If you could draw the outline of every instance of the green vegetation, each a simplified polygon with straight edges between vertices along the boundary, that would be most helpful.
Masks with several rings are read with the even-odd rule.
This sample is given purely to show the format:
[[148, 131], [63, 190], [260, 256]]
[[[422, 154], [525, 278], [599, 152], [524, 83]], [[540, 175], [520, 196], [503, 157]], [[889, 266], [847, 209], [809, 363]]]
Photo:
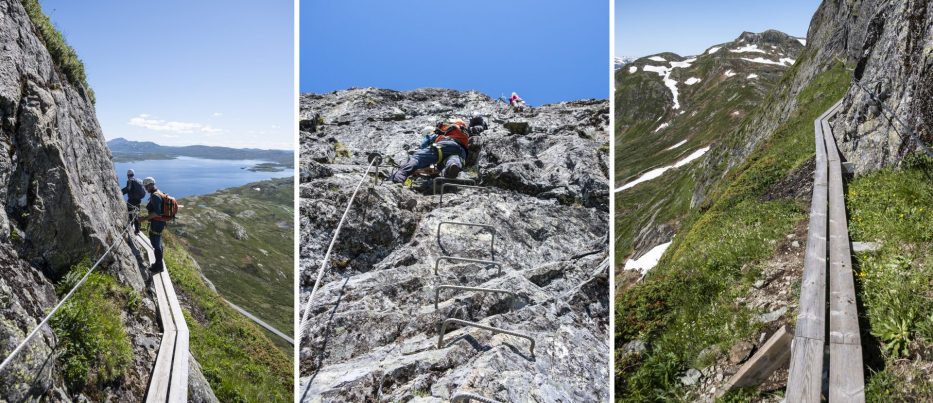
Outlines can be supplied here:
[[22, 0], [23, 5], [39, 36], [43, 41], [55, 64], [66, 76], [71, 84], [77, 87], [85, 89], [91, 101], [95, 102], [94, 94], [87, 82], [83, 63], [79, 58], [75, 50], [68, 44], [60, 31], [56, 29], [51, 21], [43, 11], [38, 0]]
[[[204, 195], [187, 197], [178, 202], [185, 207], [179, 213], [176, 223], [168, 227], [197, 261], [206, 277], [214, 284], [221, 295], [287, 334], [293, 331], [293, 280], [294, 276], [293, 243], [294, 194], [293, 177], [257, 182]], [[291, 352], [291, 347], [286, 344], [282, 346]]]
[[337, 157], [341, 157], [348, 158], [351, 156], [351, 152], [347, 149], [345, 145], [339, 142], [338, 142], [334, 144], [334, 149]]
[[[70, 391], [83, 393], [93, 397], [98, 389], [121, 378], [132, 363], [133, 351], [122, 318], [124, 309], [130, 302], [131, 290], [120, 284], [111, 276], [99, 273], [92, 273], [84, 284], [51, 320], [51, 326], [58, 340], [61, 353], [58, 357], [66, 384]], [[73, 267], [65, 277], [66, 281], [58, 284], [56, 288], [60, 294], [68, 292], [90, 267], [90, 262], [85, 260]]]
[[[757, 313], [744, 305], [735, 303], [737, 298], [745, 295], [758, 273], [760, 265], [774, 255], [776, 242], [806, 218], [808, 206], [790, 199], [762, 200], [763, 195], [790, 172], [806, 163], [814, 154], [813, 121], [842, 96], [849, 83], [849, 75], [840, 63], [816, 77], [797, 98], [796, 109], [782, 125], [740, 165], [730, 170], [702, 205], [690, 212], [673, 244], [659, 263], [645, 279], [618, 297], [616, 313], [616, 349], [637, 338], [648, 343], [648, 351], [642, 355], [619, 357], [616, 361], [616, 397], [621, 401], [660, 401], [683, 397], [678, 378], [688, 367], [703, 368], [711, 363], [718, 351], [725, 351], [737, 341], [748, 337], [761, 326], [752, 317]], [[748, 128], [742, 126], [723, 142], [742, 142]], [[770, 102], [757, 109], [755, 113], [767, 113]], [[792, 80], [796, 70], [792, 70], [783, 80]], [[700, 354], [704, 349], [714, 354]]]
[[861, 313], [866, 319], [867, 331], [876, 341], [863, 335], [863, 344], [880, 343], [880, 357], [866, 357], [866, 362], [879, 361], [883, 364], [873, 370], [866, 380], [866, 396], [868, 401], [933, 401], [933, 384], [930, 380], [933, 368], [933, 301], [933, 200], [933, 159], [912, 156], [903, 162], [900, 170], [887, 169], [856, 178], [848, 186], [847, 205], [850, 215], [850, 231], [853, 241], [876, 241], [883, 245], [879, 251], [858, 254], [856, 263], [859, 298], [863, 305]]
[[166, 246], [164, 258], [181, 301], [190, 333], [191, 352], [200, 364], [204, 375], [219, 400], [225, 402], [292, 402], [293, 369], [290, 355], [280, 350], [259, 327], [227, 305], [219, 295], [211, 290], [203, 280], [194, 262], [176, 237], [167, 233], [165, 237]]

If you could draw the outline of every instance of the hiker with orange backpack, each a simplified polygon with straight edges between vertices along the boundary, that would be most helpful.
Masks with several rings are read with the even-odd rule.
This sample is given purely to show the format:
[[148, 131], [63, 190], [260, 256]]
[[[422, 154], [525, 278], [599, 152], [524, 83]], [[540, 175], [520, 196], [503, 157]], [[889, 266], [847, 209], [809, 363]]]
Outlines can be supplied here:
[[147, 177], [142, 181], [146, 191], [150, 193], [149, 200], [146, 207], [148, 215], [139, 219], [142, 221], [150, 221], [149, 232], [149, 239], [155, 254], [155, 260], [149, 269], [154, 272], [159, 272], [163, 270], [163, 256], [162, 233], [165, 228], [168, 221], [174, 219], [178, 206], [176, 200], [163, 192], [159, 191], [153, 177]]
[[410, 157], [408, 161], [396, 171], [392, 178], [394, 183], [404, 183], [413, 172], [420, 169], [435, 165], [441, 170], [441, 175], [447, 178], [456, 178], [462, 169], [467, 157], [470, 135], [466, 122], [459, 119], [449, 119], [438, 124], [432, 134], [427, 136], [416, 153]]

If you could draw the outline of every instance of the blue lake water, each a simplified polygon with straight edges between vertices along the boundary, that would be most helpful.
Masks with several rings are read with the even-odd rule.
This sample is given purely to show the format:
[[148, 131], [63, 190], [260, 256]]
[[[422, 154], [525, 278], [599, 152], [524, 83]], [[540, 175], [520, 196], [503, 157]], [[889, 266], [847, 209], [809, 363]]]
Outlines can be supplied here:
[[294, 175], [294, 170], [288, 169], [277, 172], [254, 172], [247, 170], [259, 163], [268, 161], [250, 160], [219, 160], [184, 157], [180, 157], [170, 160], [147, 160], [128, 162], [114, 162], [117, 177], [121, 188], [126, 185], [126, 173], [128, 169], [134, 169], [136, 177], [142, 179], [148, 176], [154, 177], [158, 188], [162, 191], [176, 198], [181, 198], [194, 195], [208, 194], [222, 189], [241, 186], [253, 182], [275, 178], [290, 177]]

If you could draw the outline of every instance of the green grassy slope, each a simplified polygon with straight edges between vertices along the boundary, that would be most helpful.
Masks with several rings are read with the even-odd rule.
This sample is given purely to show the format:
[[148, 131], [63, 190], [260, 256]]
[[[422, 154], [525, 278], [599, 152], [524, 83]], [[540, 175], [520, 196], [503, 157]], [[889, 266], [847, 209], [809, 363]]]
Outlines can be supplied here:
[[857, 297], [859, 301], [866, 364], [871, 368], [866, 377], [866, 400], [877, 402], [908, 401], [933, 401], [933, 159], [910, 156], [899, 170], [888, 169], [856, 178], [849, 184], [846, 195], [851, 238], [855, 241], [875, 241], [883, 245], [879, 251], [856, 254]]
[[186, 322], [190, 331], [191, 352], [201, 365], [203, 373], [218, 399], [223, 402], [292, 402], [293, 372], [292, 356], [280, 350], [262, 329], [227, 305], [222, 299], [205, 284], [196, 266], [178, 238], [170, 234], [166, 238], [165, 260], [184, 311]]
[[[727, 348], [736, 341], [747, 337], [761, 326], [751, 319], [757, 312], [734, 302], [737, 297], [745, 295], [756, 275], [756, 266], [771, 257], [775, 251], [774, 242], [807, 218], [807, 207], [798, 201], [778, 198], [764, 201], [762, 196], [789, 173], [807, 162], [814, 155], [813, 120], [841, 97], [849, 85], [849, 74], [841, 64], [817, 77], [797, 98], [797, 110], [746, 161], [728, 172], [725, 178], [702, 205], [690, 212], [673, 244], [659, 263], [645, 279], [618, 297], [616, 309], [616, 349], [635, 339], [646, 341], [648, 348], [645, 353], [616, 360], [616, 397], [621, 401], [661, 401], [683, 395], [677, 377], [689, 367], [704, 368], [698, 353], [711, 346]], [[740, 128], [723, 141], [739, 141], [744, 132]], [[753, 113], [764, 113], [767, 103]], [[793, 79], [793, 70], [783, 80]]]
[[287, 334], [293, 333], [293, 278], [294, 274], [293, 231], [293, 177], [258, 182], [219, 191], [208, 195], [188, 197], [179, 201], [184, 207], [180, 209], [177, 222], [169, 227], [195, 259], [208, 279], [214, 284], [221, 295]]

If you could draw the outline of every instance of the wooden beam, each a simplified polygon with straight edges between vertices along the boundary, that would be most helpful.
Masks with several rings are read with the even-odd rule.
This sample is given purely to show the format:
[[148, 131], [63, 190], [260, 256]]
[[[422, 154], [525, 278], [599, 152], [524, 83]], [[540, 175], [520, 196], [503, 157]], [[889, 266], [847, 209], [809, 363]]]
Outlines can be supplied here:
[[[177, 331], [165, 293], [161, 273], [155, 273], [152, 277], [157, 300], [159, 315], [163, 333], [155, 363], [151, 373], [150, 381], [146, 396], [146, 403], [167, 402], [171, 380], [171, 367], [175, 346], [175, 342]], [[139, 235], [140, 243], [147, 254], [150, 262], [154, 259], [154, 252], [146, 239]]]
[[791, 361], [786, 391], [787, 401], [798, 402], [819, 402], [822, 388], [823, 356], [823, 346], [825, 342], [826, 284], [828, 236], [828, 169], [827, 152], [821, 120], [837, 107], [835, 106], [814, 121], [815, 163], [814, 182], [811, 203], [807, 242], [801, 286], [799, 308], [791, 356]]
[[789, 361], [793, 334], [788, 324], [780, 327], [756, 353], [753, 357], [746, 362], [727, 382], [718, 393], [718, 397], [734, 388], [759, 385], [769, 377], [776, 370]]
[[822, 123], [827, 148], [829, 167], [829, 228], [830, 232], [829, 245], [830, 264], [829, 269], [830, 314], [829, 327], [830, 360], [829, 401], [865, 402], [864, 389], [863, 362], [860, 338], [857, 309], [845, 204], [841, 160], [831, 128], [825, 119]]

